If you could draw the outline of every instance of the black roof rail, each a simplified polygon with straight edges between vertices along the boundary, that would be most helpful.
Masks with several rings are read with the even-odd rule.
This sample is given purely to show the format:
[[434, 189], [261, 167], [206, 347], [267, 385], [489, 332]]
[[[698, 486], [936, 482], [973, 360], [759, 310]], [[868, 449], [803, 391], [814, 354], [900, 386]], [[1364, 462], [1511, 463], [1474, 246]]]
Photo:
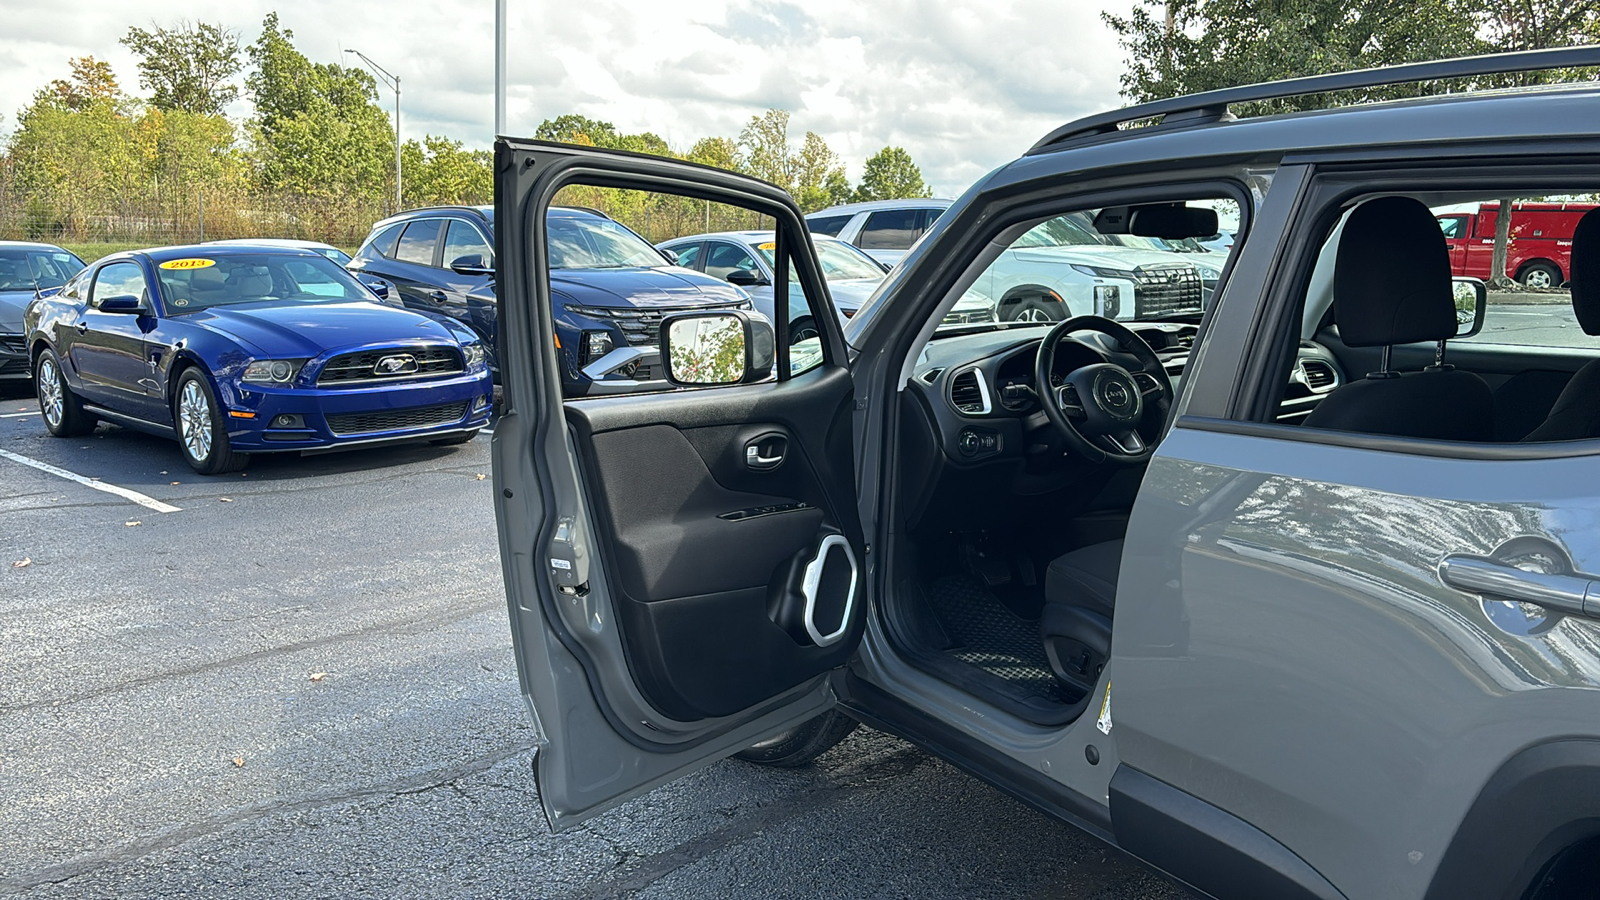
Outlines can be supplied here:
[[1124, 123], [1158, 117], [1171, 122], [1217, 121], [1226, 118], [1229, 105], [1307, 95], [1417, 82], [1543, 70], [1600, 66], [1600, 45], [1581, 46], [1474, 56], [1332, 73], [1222, 89], [1139, 104], [1078, 119], [1052, 131], [1028, 150], [1030, 156], [1074, 138], [1113, 133]]

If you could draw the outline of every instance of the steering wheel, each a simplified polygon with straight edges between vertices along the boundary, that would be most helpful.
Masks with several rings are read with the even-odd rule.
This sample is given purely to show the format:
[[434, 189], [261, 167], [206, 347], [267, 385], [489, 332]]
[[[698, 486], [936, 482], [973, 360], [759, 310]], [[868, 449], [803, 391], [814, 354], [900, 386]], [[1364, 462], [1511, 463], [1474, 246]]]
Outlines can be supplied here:
[[[1118, 322], [1100, 316], [1086, 315], [1068, 318], [1054, 326], [1044, 338], [1036, 356], [1035, 385], [1044, 414], [1070, 447], [1092, 463], [1138, 464], [1147, 461], [1154, 449], [1137, 432], [1148, 403], [1164, 415], [1173, 400], [1173, 388], [1159, 357], [1144, 339]], [[1141, 367], [1131, 372], [1122, 366], [1108, 362], [1086, 365], [1071, 372], [1059, 387], [1052, 383], [1057, 347], [1070, 333], [1092, 331], [1108, 336], [1139, 361]]]

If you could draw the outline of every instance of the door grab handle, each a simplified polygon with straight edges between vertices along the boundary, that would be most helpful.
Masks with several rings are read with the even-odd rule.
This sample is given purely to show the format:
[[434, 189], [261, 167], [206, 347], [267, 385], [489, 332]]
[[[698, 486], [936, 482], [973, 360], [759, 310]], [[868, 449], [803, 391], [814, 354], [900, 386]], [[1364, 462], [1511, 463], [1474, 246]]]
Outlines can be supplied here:
[[748, 467], [762, 469], [773, 468], [782, 463], [784, 456], [781, 450], [772, 456], [763, 456], [759, 447], [753, 444], [746, 447], [746, 463]]
[[1572, 615], [1600, 618], [1600, 586], [1588, 577], [1580, 574], [1548, 574], [1528, 571], [1490, 560], [1470, 556], [1452, 555], [1445, 558], [1439, 569], [1441, 579], [1446, 585], [1466, 592], [1481, 594], [1494, 599], [1531, 603], [1550, 610]]
[[77, 331], [80, 335], [86, 334], [89, 328], [87, 321], [82, 321], [77, 323], [75, 327]]

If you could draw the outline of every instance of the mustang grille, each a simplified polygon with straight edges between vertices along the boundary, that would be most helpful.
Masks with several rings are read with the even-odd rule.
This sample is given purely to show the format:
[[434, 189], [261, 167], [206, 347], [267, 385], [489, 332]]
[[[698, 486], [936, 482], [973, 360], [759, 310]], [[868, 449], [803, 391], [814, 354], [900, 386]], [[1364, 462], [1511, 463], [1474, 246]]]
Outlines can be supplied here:
[[[438, 344], [393, 347], [342, 354], [331, 359], [324, 367], [316, 382], [320, 385], [337, 385], [428, 378], [464, 372], [464, 364], [460, 351], [454, 346]], [[392, 357], [408, 355], [415, 360], [415, 367], [407, 366], [401, 371], [383, 373], [378, 371], [380, 361]]]
[[656, 346], [659, 341], [660, 326], [664, 317], [678, 313], [700, 312], [724, 310], [751, 309], [750, 304], [746, 300], [737, 302], [680, 307], [659, 307], [645, 308], [623, 307], [568, 307], [575, 312], [594, 318], [615, 320], [630, 346]]
[[464, 417], [467, 411], [467, 402], [459, 402], [416, 408], [355, 413], [331, 414], [326, 417], [330, 429], [334, 434], [342, 436], [431, 427], [457, 423]]
[[1186, 264], [1145, 266], [1135, 269], [1135, 311], [1137, 317], [1142, 318], [1182, 311], [1198, 311], [1202, 309], [1202, 281], [1197, 268]]

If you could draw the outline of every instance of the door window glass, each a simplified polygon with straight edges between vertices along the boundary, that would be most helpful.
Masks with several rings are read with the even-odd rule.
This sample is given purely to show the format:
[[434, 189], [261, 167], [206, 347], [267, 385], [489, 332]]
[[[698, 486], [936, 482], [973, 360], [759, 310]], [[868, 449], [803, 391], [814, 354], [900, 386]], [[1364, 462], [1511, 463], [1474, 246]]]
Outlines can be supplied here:
[[704, 243], [693, 243], [692, 244], [678, 245], [671, 248], [677, 255], [677, 265], [686, 268], [698, 270], [703, 270], [702, 262]]
[[857, 241], [857, 245], [863, 249], [908, 250], [921, 235], [926, 217], [922, 209], [904, 209], [900, 210], [884, 210], [872, 213], [868, 218]]
[[813, 233], [836, 237], [854, 216], [850, 214], [813, 217], [806, 219], [808, 229]]
[[704, 271], [712, 277], [726, 280], [731, 273], [742, 270], [760, 275], [760, 271], [753, 256], [740, 245], [724, 242], [716, 242], [711, 244]]
[[1465, 236], [1464, 230], [1466, 219], [1460, 216], [1451, 216], [1438, 218], [1442, 232], [1447, 239], [1457, 239]]
[[441, 219], [421, 219], [408, 224], [398, 243], [394, 258], [400, 261], [429, 266], [434, 266], [434, 254], [441, 228]]
[[143, 302], [148, 302], [148, 290], [146, 281], [140, 266], [131, 262], [120, 262], [107, 265], [98, 272], [91, 292], [90, 305], [97, 309], [105, 298], [128, 296], [137, 297]]
[[483, 267], [493, 267], [493, 252], [477, 228], [465, 221], [453, 218], [449, 223], [444, 247], [443, 260], [447, 267], [452, 265], [458, 260], [468, 257], [477, 257]]

